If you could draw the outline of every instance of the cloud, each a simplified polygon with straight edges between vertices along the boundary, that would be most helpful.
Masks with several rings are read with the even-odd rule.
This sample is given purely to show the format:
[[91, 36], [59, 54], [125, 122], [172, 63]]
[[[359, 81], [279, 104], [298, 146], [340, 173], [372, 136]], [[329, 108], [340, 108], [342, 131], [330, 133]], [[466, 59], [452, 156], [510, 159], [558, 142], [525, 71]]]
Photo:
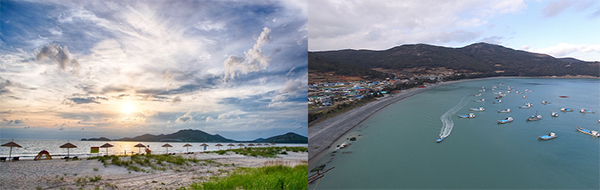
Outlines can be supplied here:
[[229, 56], [224, 62], [225, 70], [224, 80], [234, 79], [238, 71], [244, 74], [261, 70], [266, 68], [269, 64], [269, 58], [262, 53], [262, 48], [270, 39], [269, 35], [271, 31], [268, 27], [264, 27], [261, 33], [256, 42], [253, 46], [253, 48], [245, 52], [245, 56], [241, 57], [233, 55]]
[[557, 45], [535, 50], [532, 50], [532, 51], [540, 53], [548, 54], [554, 57], [562, 57], [569, 56], [576, 53], [584, 53], [582, 54], [596, 53], [596, 54], [600, 53], [600, 44], [576, 44], [560, 43]]
[[176, 104], [181, 102], [182, 101], [180, 97], [179, 96], [175, 96], [177, 97], [173, 98], [172, 103]]
[[183, 115], [179, 117], [174, 121], [181, 124], [184, 123], [190, 123], [194, 121], [193, 117], [191, 115], [192, 110], [190, 110]]
[[501, 36], [491, 36], [489, 37], [484, 38], [480, 41], [483, 42], [489, 43], [491, 44], [495, 44], [499, 45], [502, 44], [502, 40], [505, 38]]
[[218, 119], [223, 119], [234, 118], [238, 117], [243, 114], [245, 114], [245, 112], [241, 110], [233, 110], [219, 115], [217, 118]]
[[58, 63], [60, 68], [64, 71], [68, 65], [70, 63], [73, 68], [73, 69], [76, 73], [80, 66], [78, 61], [70, 58], [71, 56], [67, 47], [65, 45], [64, 47], [58, 44], [52, 43], [54, 44], [48, 44], [44, 46], [38, 51], [36, 53], [35, 58], [37, 62], [43, 62], [46, 58], [50, 60], [50, 62], [54, 63], [54, 62]]
[[100, 104], [99, 100], [108, 101], [108, 98], [100, 96], [89, 96], [85, 94], [75, 94], [63, 100], [63, 104], [69, 105], [82, 104], [87, 104], [91, 103]]
[[208, 116], [207, 118], [206, 116], [206, 122], [210, 122], [214, 120], [212, 117]]

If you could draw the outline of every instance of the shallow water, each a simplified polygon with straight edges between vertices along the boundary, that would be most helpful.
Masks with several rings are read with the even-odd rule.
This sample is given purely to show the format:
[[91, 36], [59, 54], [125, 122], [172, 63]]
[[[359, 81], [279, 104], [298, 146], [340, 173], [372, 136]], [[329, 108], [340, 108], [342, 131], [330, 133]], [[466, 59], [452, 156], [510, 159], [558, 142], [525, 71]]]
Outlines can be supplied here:
[[[579, 188], [600, 189], [600, 139], [576, 131], [575, 127], [581, 127], [593, 130], [600, 130], [600, 113], [582, 114], [577, 111], [582, 108], [600, 110], [600, 79], [551, 79], [507, 78], [468, 82], [440, 87], [414, 96], [389, 106], [375, 114], [355, 128], [348, 136], [359, 136], [358, 140], [353, 142], [349, 147], [330, 154], [325, 154], [316, 165], [327, 164], [325, 169], [333, 168], [318, 183], [318, 189], [431, 188], [478, 188], [519, 189], [536, 188], [540, 189]], [[451, 133], [442, 143], [435, 143], [443, 124], [439, 117], [458, 104], [465, 95], [470, 99], [468, 104], [450, 117], [455, 122]], [[491, 92], [493, 84], [504, 92], [510, 86], [523, 93], [527, 89], [534, 91], [516, 95], [514, 90], [498, 104], [492, 104], [496, 95]], [[471, 113], [468, 108], [474, 108], [482, 106], [487, 110], [483, 112], [475, 112], [476, 118], [471, 119], [459, 118], [458, 115]], [[546, 134], [552, 131], [558, 134], [558, 138], [546, 141], [538, 141], [538, 136]], [[563, 107], [575, 108], [574, 112], [559, 112], [559, 117], [550, 117], [551, 111], [558, 111]], [[525, 121], [537, 111], [544, 118], [539, 121]], [[514, 122], [505, 124], [497, 124], [497, 120], [506, 118], [512, 115]], [[526, 102], [534, 103], [533, 107], [528, 109], [519, 109]], [[473, 97], [483, 86], [486, 90], [481, 97]], [[498, 113], [497, 110], [510, 108], [512, 113]], [[553, 101], [547, 105], [540, 104], [544, 100]], [[487, 99], [481, 103], [473, 101], [481, 98]], [[317, 183], [312, 183], [308, 189], [313, 189]], [[342, 138], [336, 145], [347, 140]], [[570, 98], [559, 98], [563, 94]]]

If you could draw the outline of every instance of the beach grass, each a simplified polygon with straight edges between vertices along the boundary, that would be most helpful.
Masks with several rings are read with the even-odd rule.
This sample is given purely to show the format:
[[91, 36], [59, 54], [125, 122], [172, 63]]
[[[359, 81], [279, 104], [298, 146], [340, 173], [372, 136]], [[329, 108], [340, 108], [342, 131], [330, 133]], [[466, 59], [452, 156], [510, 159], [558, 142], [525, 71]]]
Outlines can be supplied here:
[[287, 151], [298, 152], [308, 152], [308, 148], [306, 147], [259, 147], [255, 148], [245, 147], [247, 148], [238, 149], [234, 149], [224, 150], [212, 151], [215, 153], [222, 155], [226, 154], [228, 152], [233, 152], [233, 153], [247, 156], [256, 157], [273, 158], [277, 157], [278, 154], [282, 154], [286, 155]]
[[308, 166], [305, 164], [291, 167], [281, 165], [275, 166], [268, 166], [257, 168], [239, 168], [230, 175], [222, 178], [212, 177], [209, 182], [195, 183], [191, 184], [189, 188], [181, 188], [184, 189], [200, 190], [207, 189], [308, 189], [307, 177]]

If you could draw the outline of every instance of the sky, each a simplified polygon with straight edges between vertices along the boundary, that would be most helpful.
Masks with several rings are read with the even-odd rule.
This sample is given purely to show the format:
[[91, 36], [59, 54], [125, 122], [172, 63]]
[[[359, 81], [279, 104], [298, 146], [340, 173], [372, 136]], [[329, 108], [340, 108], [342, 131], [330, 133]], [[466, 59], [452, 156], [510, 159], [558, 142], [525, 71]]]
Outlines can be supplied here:
[[477, 0], [404, 0], [399, 1], [379, 0], [308, 0], [309, 34], [309, 51], [321, 51], [347, 49], [359, 49], [382, 50], [405, 44], [427, 44], [457, 48], [480, 42], [500, 45], [517, 50], [548, 54], [556, 58], [571, 57], [586, 61], [600, 61], [600, 1], [596, 0], [503, 0], [499, 1]]
[[1, 0], [0, 8], [0, 138], [43, 139], [75, 139], [97, 137], [119, 138], [150, 134], [170, 134], [182, 129], [195, 129], [237, 140], [251, 140], [294, 132], [307, 137], [307, 74], [308, 18], [307, 3], [303, 1], [132, 1]]

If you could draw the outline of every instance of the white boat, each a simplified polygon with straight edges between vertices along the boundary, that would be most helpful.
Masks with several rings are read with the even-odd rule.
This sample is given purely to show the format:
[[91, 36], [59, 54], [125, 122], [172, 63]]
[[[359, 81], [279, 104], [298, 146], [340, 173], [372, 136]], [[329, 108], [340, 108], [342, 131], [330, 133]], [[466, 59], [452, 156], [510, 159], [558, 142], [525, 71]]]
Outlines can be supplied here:
[[558, 117], [558, 112], [554, 111], [552, 111], [551, 116], [554, 117]]
[[525, 103], [525, 105], [518, 107], [520, 108], [527, 109], [532, 107], [534, 105], [530, 103]]
[[476, 97], [482, 96], [481, 95], [481, 93], [477, 94], [473, 95]]
[[498, 120], [498, 123], [501, 124], [512, 122], [514, 119], [511, 117], [509, 117], [504, 119]]
[[572, 112], [575, 110], [572, 108], [561, 108], [560, 111], [563, 112]]
[[492, 103], [496, 104], [501, 103], [503, 101], [501, 100], [497, 100]]
[[482, 107], [478, 107], [480, 108], [470, 108], [471, 111], [484, 111], [486, 110]]
[[547, 104], [551, 104], [551, 101], [547, 101], [545, 100], [541, 102], [542, 104], [546, 105]]
[[527, 99], [527, 96], [523, 96], [523, 99]]
[[542, 116], [537, 114], [537, 110], [536, 113], [536, 114], [531, 116], [527, 118], [527, 121], [534, 121], [541, 120], [542, 118]]
[[458, 115], [458, 117], [463, 118], [475, 118], [475, 114], [471, 113], [467, 114], [469, 115]]
[[548, 135], [545, 135], [539, 136], [540, 141], [541, 140], [548, 140], [556, 138], [557, 136], [554, 132], [550, 132]]
[[501, 110], [498, 110], [498, 113], [509, 113], [512, 111], [509, 109], [505, 109]]
[[583, 113], [595, 113], [595, 110], [590, 110], [582, 109], [578, 112]]
[[577, 127], [575, 128], [580, 132], [596, 137], [600, 137], [600, 133], [597, 131], [591, 131], [583, 128]]
[[479, 99], [477, 100], [473, 100], [476, 102], [485, 102], [485, 99]]
[[343, 143], [336, 148], [336, 150], [345, 148], [349, 146], [350, 145], [346, 142]]

